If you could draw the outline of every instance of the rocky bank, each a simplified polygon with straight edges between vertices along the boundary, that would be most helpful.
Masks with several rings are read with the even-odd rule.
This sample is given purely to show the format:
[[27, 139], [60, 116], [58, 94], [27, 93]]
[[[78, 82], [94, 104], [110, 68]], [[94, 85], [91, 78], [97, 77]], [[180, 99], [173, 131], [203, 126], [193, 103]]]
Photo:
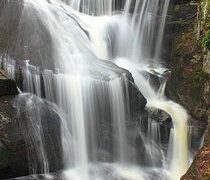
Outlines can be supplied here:
[[[167, 58], [171, 61], [167, 61], [167, 64], [172, 71], [170, 80], [167, 86], [167, 93], [170, 98], [182, 105], [187, 109], [191, 117], [190, 120], [190, 124], [199, 128], [201, 133], [205, 130], [210, 114], [210, 73], [210, 59], [209, 55], [210, 49], [210, 1], [208, 0], [193, 1], [189, 0], [177, 0], [172, 3], [169, 14], [171, 15], [167, 26], [166, 27], [167, 35], [166, 39], [168, 40], [166, 44], [171, 48], [165, 48], [170, 52]], [[205, 142], [202, 148], [200, 149], [186, 175], [182, 179], [190, 180], [210, 179], [210, 173], [209, 169], [210, 163], [210, 151], [209, 140], [210, 138], [209, 127], [205, 135]]]

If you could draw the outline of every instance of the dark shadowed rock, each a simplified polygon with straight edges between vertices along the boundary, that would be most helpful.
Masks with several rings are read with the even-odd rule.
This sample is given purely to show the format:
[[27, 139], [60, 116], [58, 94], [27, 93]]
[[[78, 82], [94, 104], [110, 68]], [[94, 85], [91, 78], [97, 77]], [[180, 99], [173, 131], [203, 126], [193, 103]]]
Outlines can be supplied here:
[[[162, 166], [162, 162], [161, 158], [162, 158], [160, 147], [159, 149], [158, 146], [165, 147], [167, 147], [169, 142], [170, 132], [171, 129], [173, 125], [172, 124], [172, 120], [169, 114], [162, 110], [154, 108], [146, 108], [144, 112], [141, 115], [136, 123], [131, 129], [135, 140], [136, 158], [137, 163], [141, 164], [142, 166], [146, 166], [146, 167], [155, 165], [160, 167]], [[149, 155], [150, 151], [151, 149], [155, 155], [156, 153], [156, 155], [152, 157]], [[164, 152], [166, 156], [166, 154], [168, 152]], [[147, 144], [149, 143], [147, 142], [153, 142], [151, 143]]]
[[13, 95], [18, 94], [17, 86], [14, 80], [10, 79], [3, 70], [0, 69], [0, 97], [2, 96]]
[[0, 108], [0, 143], [1, 141], [0, 150], [0, 156], [5, 158], [0, 158], [0, 179], [6, 178], [9, 177], [15, 177], [16, 175], [20, 176], [28, 173], [26, 145], [25, 144], [24, 139], [22, 135], [18, 126], [18, 122], [17, 111], [13, 106], [13, 101], [15, 97], [12, 96], [8, 97], [1, 97], [0, 100], [1, 105]]
[[181, 180], [199, 180], [197, 179], [209, 180], [210, 178], [210, 122], [207, 129], [205, 136], [204, 143], [202, 147], [198, 152], [194, 159], [193, 163], [192, 164], [185, 175], [182, 178], [181, 176]]
[[[38, 98], [31, 95], [25, 95], [27, 96], [20, 100], [18, 100], [19, 105], [18, 109], [14, 107], [14, 102], [17, 107], [17, 98], [21, 98], [19, 97], [10, 96], [0, 97], [0, 153], [0, 170], [0, 179], [16, 177], [31, 174], [32, 170], [37, 172], [42, 172], [42, 160], [40, 156], [40, 142], [39, 135], [35, 134], [36, 126], [40, 125], [40, 128], [43, 128], [41, 136], [43, 137], [43, 142], [45, 151], [47, 158], [48, 163], [50, 164], [49, 169], [52, 172], [58, 170], [62, 167], [62, 153], [60, 141], [60, 119], [59, 117], [48, 104], [43, 101], [40, 103]], [[26, 106], [28, 102], [33, 99], [31, 107]], [[34, 119], [32, 117], [35, 113], [38, 115], [34, 116], [40, 119]]]
[[147, 111], [149, 115], [149, 117], [158, 122], [162, 124], [167, 123], [172, 121], [172, 120], [169, 114], [164, 111], [160, 109], [154, 108], [147, 108]]
[[152, 120], [157, 122], [159, 124], [160, 130], [160, 140], [163, 145], [167, 145], [169, 142], [170, 131], [173, 126], [173, 124], [171, 116], [166, 112], [160, 109], [152, 108], [147, 108], [147, 112], [148, 112], [149, 119], [153, 119]]

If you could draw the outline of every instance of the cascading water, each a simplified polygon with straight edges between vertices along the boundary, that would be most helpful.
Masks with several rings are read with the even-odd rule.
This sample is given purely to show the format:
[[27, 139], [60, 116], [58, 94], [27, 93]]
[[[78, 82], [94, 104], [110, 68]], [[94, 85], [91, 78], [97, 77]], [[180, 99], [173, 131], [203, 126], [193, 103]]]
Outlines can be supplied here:
[[124, 0], [62, 0], [69, 5], [74, 9], [83, 13], [91, 15], [97, 15], [95, 16], [102, 15], [112, 15], [114, 9], [115, 10], [117, 8], [122, 7], [122, 5], [124, 2]]
[[[179, 105], [165, 98], [164, 93], [166, 81], [165, 77], [166, 69], [161, 67], [160, 62], [161, 47], [163, 38], [169, 0], [66, 0], [24, 0], [23, 11], [20, 18], [18, 36], [21, 40], [17, 41], [15, 46], [24, 45], [26, 59], [32, 58], [27, 53], [28, 43], [35, 41], [43, 45], [42, 38], [50, 44], [47, 48], [50, 52], [50, 58], [46, 58], [48, 54], [45, 49], [37, 52], [37, 56], [43, 53], [44, 55], [40, 57], [42, 68], [30, 64], [30, 60], [25, 60], [23, 76], [23, 90], [44, 98], [55, 105], [61, 120], [61, 137], [63, 151], [64, 167], [62, 178], [69, 180], [88, 180], [92, 179], [103, 180], [121, 179], [125, 180], [162, 179], [177, 179], [184, 174], [189, 164], [187, 132], [187, 123], [188, 117], [186, 111]], [[138, 88], [147, 100], [147, 107], [160, 109], [166, 112], [171, 116], [173, 123], [170, 134], [170, 139], [165, 148], [161, 143], [160, 125], [153, 119], [148, 119], [146, 133], [143, 132], [143, 120], [140, 119], [140, 126], [131, 121], [131, 116], [129, 88], [130, 78], [125, 68], [130, 71]], [[145, 76], [154, 72], [162, 79], [162, 83], [157, 91]], [[42, 144], [41, 148], [43, 157], [44, 171], [35, 171], [32, 173], [49, 173], [50, 166]], [[14, 79], [14, 62], [7, 61], [5, 67]], [[41, 127], [37, 131], [40, 139]], [[115, 62], [121, 69], [110, 62]], [[46, 64], [52, 68], [47, 69]], [[48, 36], [43, 36], [46, 31]], [[137, 158], [140, 151], [141, 156]]]
[[[146, 70], [148, 65], [144, 65], [153, 62], [158, 66], [159, 62], [163, 36], [167, 12], [170, 0], [151, 1], [135, 1], [134, 10], [131, 19], [129, 13], [132, 5], [132, 1], [126, 1], [123, 15], [112, 19], [112, 18], [102, 24], [103, 30], [108, 29], [111, 25], [117, 34], [114, 35], [115, 51], [108, 51], [102, 55], [104, 57], [114, 61], [119, 66], [129, 70], [132, 74], [137, 85], [140, 90], [147, 99], [148, 102], [147, 107], [155, 107], [163, 110], [169, 113], [172, 118], [174, 127], [171, 131], [171, 136], [173, 143], [168, 146], [171, 152], [167, 152], [171, 155], [172, 161], [168, 165], [165, 161], [164, 163], [169, 172], [173, 174], [170, 178], [178, 179], [186, 170], [189, 164], [188, 145], [187, 137], [188, 133], [187, 123], [188, 117], [187, 112], [179, 105], [165, 99], [164, 94], [166, 81], [164, 80], [160, 86], [160, 89], [156, 92], [142, 74]], [[100, 43], [103, 44], [105, 40], [107, 48], [110, 44], [110, 39], [105, 39], [101, 33]], [[105, 36], [112, 37], [109, 30]], [[150, 133], [153, 134], [156, 130], [152, 128]], [[93, 39], [96, 49], [99, 43], [95, 43], [94, 38]], [[151, 151], [151, 154], [155, 156], [155, 153]], [[162, 159], [167, 161], [166, 156]], [[150, 145], [150, 148], [154, 149], [155, 148]], [[152, 122], [150, 126], [154, 126]], [[154, 135], [158, 137], [158, 134]]]

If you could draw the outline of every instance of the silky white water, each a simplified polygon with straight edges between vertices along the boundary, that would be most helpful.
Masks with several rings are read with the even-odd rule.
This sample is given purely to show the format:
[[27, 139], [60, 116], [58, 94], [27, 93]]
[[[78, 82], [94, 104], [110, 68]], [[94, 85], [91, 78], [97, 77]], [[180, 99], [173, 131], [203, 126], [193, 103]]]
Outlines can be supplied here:
[[[159, 91], [156, 92], [142, 74], [143, 71], [148, 71], [147, 63], [154, 62], [158, 69], [161, 48], [168, 6], [170, 1], [166, 0], [167, 1], [161, 1], [163, 10], [161, 14], [157, 14], [158, 8], [159, 1], [136, 1], [136, 2], [132, 19], [128, 15], [131, 4], [131, 1], [127, 1], [125, 5], [125, 11], [122, 16], [110, 18], [101, 18], [102, 24], [97, 30], [99, 35], [101, 34], [101, 38], [98, 36], [96, 41], [93, 37], [92, 40], [97, 50], [99, 42], [102, 44], [107, 43], [107, 47], [103, 45], [105, 51], [111, 40], [103, 38], [105, 29], [107, 29], [111, 26], [120, 33], [116, 35], [117, 43], [117, 48], [114, 55], [116, 58], [109, 56], [110, 52], [102, 53], [98, 56], [112, 60], [114, 60], [117, 65], [126, 69], [131, 72], [135, 82], [140, 90], [147, 99], [147, 107], [154, 107], [166, 111], [172, 118], [174, 127], [171, 131], [172, 142], [169, 145], [169, 149], [173, 152], [168, 152], [168, 158], [172, 158], [170, 163], [165, 156], [164, 160], [165, 168], [168, 169], [170, 178], [175, 179], [179, 179], [186, 171], [189, 164], [188, 139], [188, 128], [187, 124], [188, 118], [187, 112], [179, 105], [166, 99], [164, 95], [166, 81], [161, 84]], [[156, 21], [150, 16], [158, 16], [160, 20], [158, 27], [155, 25]], [[110, 36], [110, 31], [107, 31], [106, 37]], [[143, 46], [149, 47], [151, 49], [144, 49]], [[144, 61], [146, 60], [152, 58], [152, 61]], [[139, 7], [140, 9], [140, 14], [138, 15]], [[134, 42], [130, 42], [131, 39]], [[91, 22], [91, 17], [89, 17]], [[156, 34], [156, 29], [158, 33]], [[92, 33], [97, 35], [97, 33]], [[87, 24], [91, 27], [88, 23]]]
[[[33, 61], [27, 59], [24, 63], [23, 82], [23, 90], [44, 98], [55, 105], [61, 118], [61, 138], [63, 153], [64, 169], [62, 173], [63, 180], [109, 180], [120, 179], [124, 180], [165, 179], [179, 179], [185, 172], [189, 165], [187, 112], [179, 105], [167, 99], [164, 95], [167, 77], [165, 77], [167, 69], [161, 66], [161, 52], [168, 7], [170, 0], [120, 0], [24, 0], [24, 5], [20, 20], [18, 35], [22, 39], [21, 43], [26, 44], [31, 41], [38, 43], [42, 42], [40, 36], [46, 31], [49, 37], [48, 41], [51, 56], [48, 60], [45, 56], [41, 56], [41, 67], [33, 65]], [[140, 116], [138, 124], [131, 124], [130, 114], [129, 83], [131, 83], [126, 71], [109, 62], [113, 62], [118, 66], [128, 70], [132, 75], [135, 83], [140, 91], [147, 100], [147, 108], [158, 108], [168, 113], [172, 117], [173, 125], [170, 131], [170, 139], [165, 148], [161, 143], [160, 124], [153, 119], [147, 119], [146, 136], [141, 127], [144, 123]], [[39, 171], [33, 170], [33, 174], [39, 173], [48, 174], [50, 165], [41, 146], [40, 146], [43, 158], [44, 168]], [[147, 77], [152, 74], [163, 80], [157, 90]], [[10, 61], [5, 67], [14, 79], [14, 65]], [[52, 70], [47, 69], [45, 63], [53, 66]]]

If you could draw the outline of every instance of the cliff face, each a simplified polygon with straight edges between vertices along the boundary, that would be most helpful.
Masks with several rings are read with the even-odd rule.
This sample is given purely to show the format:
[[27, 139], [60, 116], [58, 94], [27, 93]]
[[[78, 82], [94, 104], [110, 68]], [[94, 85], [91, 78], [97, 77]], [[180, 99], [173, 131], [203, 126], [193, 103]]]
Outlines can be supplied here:
[[203, 38], [209, 29], [209, 20], [208, 1], [197, 2], [185, 1], [177, 1], [173, 6], [173, 15], [174, 19], [169, 23], [170, 31], [169, 35], [173, 37], [172, 53], [170, 65], [172, 68], [172, 72], [171, 79], [168, 86], [168, 93], [171, 98], [184, 106], [193, 117], [198, 120], [205, 122], [208, 116], [209, 88], [209, 76], [207, 59], [208, 49], [202, 45]]
[[[198, 128], [201, 134], [204, 130], [209, 118], [209, 88], [210, 59], [209, 55], [210, 45], [210, 1], [208, 0], [195, 1], [185, 0], [176, 0], [171, 7], [172, 20], [168, 21], [167, 32], [167, 37], [172, 45], [170, 50], [171, 54], [169, 57], [172, 60], [167, 64], [172, 70], [171, 77], [167, 89], [168, 96], [172, 99], [185, 107], [191, 116], [190, 123]], [[205, 142], [202, 147], [198, 152], [191, 166], [186, 174], [181, 178], [186, 180], [190, 179], [194, 180], [203, 179], [210, 179], [210, 171], [209, 167], [210, 161], [210, 130], [208, 126], [205, 137]]]

